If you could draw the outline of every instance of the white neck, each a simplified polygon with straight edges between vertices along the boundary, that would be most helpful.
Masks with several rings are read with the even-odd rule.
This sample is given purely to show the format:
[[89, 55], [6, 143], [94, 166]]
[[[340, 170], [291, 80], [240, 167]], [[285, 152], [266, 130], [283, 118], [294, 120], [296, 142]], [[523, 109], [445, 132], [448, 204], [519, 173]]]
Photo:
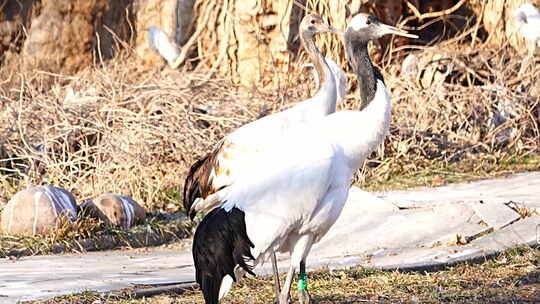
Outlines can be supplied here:
[[318, 103], [317, 107], [319, 111], [325, 115], [327, 115], [335, 112], [336, 108], [337, 92], [337, 88], [334, 77], [332, 76], [332, 72], [328, 66], [325, 61], [323, 68], [325, 70], [323, 82], [319, 87], [319, 89], [313, 97], [307, 102], [314, 103]]
[[[314, 66], [317, 76], [318, 91], [313, 97], [308, 100], [308, 102], [317, 102], [318, 106], [311, 105], [310, 115], [317, 114], [327, 115], [335, 111], [336, 101], [336, 84], [331, 71], [324, 57], [316, 46], [314, 34], [304, 30], [301, 33], [300, 37], [302, 44], [310, 58], [311, 61]], [[323, 83], [319, 86], [319, 80]], [[312, 110], [318, 111], [313, 114]]]
[[391, 99], [382, 81], [378, 80], [375, 96], [371, 103], [362, 111], [342, 111], [328, 117], [331, 122], [331, 127], [327, 128], [328, 132], [326, 134], [341, 148], [344, 155], [348, 161], [348, 166], [351, 171], [351, 175], [360, 167], [363, 162], [378, 145], [382, 143], [389, 128], [391, 119]]

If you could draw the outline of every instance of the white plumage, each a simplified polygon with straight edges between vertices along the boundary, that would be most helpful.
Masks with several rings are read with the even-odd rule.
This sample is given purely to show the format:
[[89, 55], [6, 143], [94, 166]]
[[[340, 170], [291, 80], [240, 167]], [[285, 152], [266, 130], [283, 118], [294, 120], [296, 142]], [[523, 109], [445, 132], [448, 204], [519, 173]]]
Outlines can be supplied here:
[[[326, 57], [325, 59], [326, 63], [330, 69], [333, 77], [337, 86], [337, 99], [338, 103], [344, 99], [347, 93], [347, 82], [348, 78], [343, 70], [333, 59]], [[313, 74], [315, 79], [316, 87], [319, 87], [320, 81], [319, 76], [314, 69]], [[313, 67], [312, 63], [304, 64], [304, 67]]]
[[242, 126], [224, 138], [203, 160], [196, 163], [191, 169], [184, 186], [184, 206], [191, 216], [199, 212], [206, 212], [214, 208], [222, 196], [216, 191], [233, 183], [236, 178], [244, 169], [249, 159], [264, 150], [271, 147], [292, 129], [299, 125], [319, 119], [335, 111], [338, 93], [341, 98], [346, 94], [346, 77], [344, 72], [333, 60], [323, 57], [316, 48], [313, 39], [314, 34], [335, 30], [324, 23], [318, 15], [307, 15], [302, 22], [301, 29], [308, 37], [302, 40], [315, 65], [319, 65], [318, 73], [323, 79], [321, 86], [315, 95], [284, 111], [267, 116]]
[[[203, 219], [195, 234], [193, 249], [198, 281], [208, 304], [217, 304], [215, 281], [223, 282], [221, 287], [226, 288], [230, 285], [228, 281], [223, 281], [224, 275], [235, 275], [231, 268], [225, 269], [219, 265], [230, 263], [237, 264], [247, 272], [251, 269], [244, 264], [246, 259], [253, 259], [254, 266], [263, 261], [275, 251], [290, 253], [291, 262], [284, 287], [279, 297], [279, 304], [288, 303], [292, 277], [299, 264], [301, 273], [307, 256], [313, 244], [322, 238], [338, 218], [346, 201], [352, 176], [373, 149], [382, 142], [389, 127], [391, 115], [391, 103], [381, 75], [372, 65], [367, 52], [367, 42], [390, 33], [411, 36], [398, 29], [382, 24], [372, 16], [360, 14], [353, 18], [345, 34], [346, 49], [352, 66], [358, 77], [362, 101], [368, 106], [362, 111], [344, 111], [332, 114], [289, 130], [276, 144], [258, 153], [247, 161], [241, 173], [231, 185], [221, 190], [221, 208], [216, 208]], [[301, 303], [309, 298], [305, 289], [301, 294]], [[218, 227], [229, 227], [225, 231]], [[220, 287], [220, 298], [224, 295]]]
[[333, 114], [315, 123], [310, 124], [291, 133], [277, 146], [260, 153], [257, 158], [247, 165], [243, 173], [226, 191], [223, 208], [228, 211], [235, 206], [246, 213], [246, 230], [251, 240], [256, 246], [251, 250], [255, 257], [262, 258], [273, 251], [292, 252], [295, 243], [293, 239], [299, 236], [304, 236], [310, 240], [291, 263], [298, 264], [305, 250], [309, 250], [312, 243], [316, 242], [323, 236], [338, 217], [346, 200], [352, 175], [368, 155], [383, 139], [389, 127], [391, 108], [390, 100], [383, 83], [378, 81], [376, 97], [362, 112], [344, 111]]

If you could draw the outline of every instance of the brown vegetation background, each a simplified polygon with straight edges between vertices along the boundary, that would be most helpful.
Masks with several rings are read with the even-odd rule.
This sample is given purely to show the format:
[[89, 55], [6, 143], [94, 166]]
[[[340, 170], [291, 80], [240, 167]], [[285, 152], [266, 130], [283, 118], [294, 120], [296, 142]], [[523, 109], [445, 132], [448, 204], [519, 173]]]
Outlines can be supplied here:
[[[383, 39], [372, 46], [373, 57], [382, 69], [393, 96], [394, 110], [390, 136], [364, 167], [357, 180], [363, 184], [383, 182], [396, 176], [409, 176], [417, 172], [453, 169], [467, 174], [538, 156], [540, 136], [540, 57], [517, 34], [511, 11], [524, 1], [475, 0], [463, 1], [296, 1], [233, 0], [195, 1], [192, 35], [183, 47], [189, 50], [184, 63], [177, 71], [164, 66], [164, 61], [149, 48], [144, 28], [155, 24], [174, 36], [176, 1], [125, 0], [121, 1], [90, 0], [62, 1], [0, 0], [0, 201], [0, 208], [17, 191], [30, 185], [52, 184], [72, 191], [80, 202], [106, 192], [130, 195], [150, 210], [176, 210], [180, 205], [183, 178], [191, 163], [207, 151], [223, 136], [242, 124], [292, 105], [313, 93], [311, 72], [300, 68], [306, 59], [299, 47], [295, 30], [304, 9], [321, 14], [334, 26], [344, 29], [350, 15], [362, 10], [378, 15], [384, 22], [399, 25], [421, 35], [418, 41]], [[348, 70], [341, 44], [334, 36], [323, 35], [318, 42], [325, 55], [335, 59]], [[342, 108], [357, 108], [355, 78], [349, 73], [350, 92]]]

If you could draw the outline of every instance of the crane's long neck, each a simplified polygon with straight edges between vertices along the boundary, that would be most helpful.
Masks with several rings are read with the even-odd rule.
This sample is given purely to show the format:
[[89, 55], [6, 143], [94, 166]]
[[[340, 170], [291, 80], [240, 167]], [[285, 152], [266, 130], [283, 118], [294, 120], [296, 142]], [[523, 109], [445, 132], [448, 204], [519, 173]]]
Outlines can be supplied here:
[[359, 168], [363, 162], [369, 155], [384, 139], [389, 128], [391, 117], [391, 101], [380, 72], [373, 66], [367, 52], [367, 42], [357, 41], [351, 42], [346, 40], [346, 47], [351, 65], [358, 78], [358, 84], [360, 88], [360, 97], [362, 101], [366, 106], [362, 111], [343, 111], [333, 115], [334, 132], [332, 132], [349, 163], [351, 174]]
[[315, 101], [320, 103], [321, 109], [326, 115], [334, 112], [336, 107], [336, 94], [337, 90], [335, 81], [331, 71], [324, 57], [316, 46], [313, 34], [305, 32], [301, 34], [301, 41], [315, 68], [319, 80], [318, 85], [317, 92], [314, 96]]
[[368, 41], [356, 40], [346, 40], [346, 48], [351, 65], [358, 79], [359, 93], [360, 91], [361, 110], [365, 107], [374, 99], [377, 88], [377, 76], [381, 77], [379, 72], [373, 65], [368, 53]]

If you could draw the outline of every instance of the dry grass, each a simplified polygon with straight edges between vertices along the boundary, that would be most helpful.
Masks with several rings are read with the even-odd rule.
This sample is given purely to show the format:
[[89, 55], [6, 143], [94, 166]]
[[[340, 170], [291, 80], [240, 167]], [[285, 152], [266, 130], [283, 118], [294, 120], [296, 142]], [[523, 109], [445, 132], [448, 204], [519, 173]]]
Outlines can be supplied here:
[[[150, 212], [178, 212], [181, 205], [181, 189], [186, 171], [194, 160], [201, 156], [224, 135], [245, 122], [253, 120], [287, 104], [288, 93], [276, 95], [246, 90], [240, 91], [227, 80], [196, 72], [144, 70], [129, 56], [110, 61], [102, 67], [94, 67], [76, 76], [70, 77], [39, 72], [15, 73], [4, 79], [0, 88], [0, 205], [0, 212], [12, 195], [28, 186], [50, 184], [62, 187], [72, 192], [79, 203], [106, 192], [119, 193], [131, 196]], [[0, 256], [16, 252], [35, 254], [55, 252], [59, 245], [63, 251], [84, 251], [78, 243], [83, 239], [98, 239], [103, 236], [113, 236], [119, 245], [130, 245], [129, 241], [123, 241], [121, 234], [84, 219], [68, 229], [62, 229], [52, 236], [23, 238], [6, 236], [0, 239]], [[155, 225], [158, 234], [170, 229], [165, 222], [149, 220], [146, 224]], [[190, 227], [176, 224], [174, 235], [185, 234]]]
[[[137, 71], [137, 65], [125, 60], [111, 61], [105, 68], [95, 68], [75, 77], [54, 77], [54, 83], [50, 89], [39, 85], [39, 74], [31, 79], [30, 73], [23, 75], [16, 86], [2, 92], [3, 109], [1, 113], [2, 133], [1, 145], [9, 159], [3, 163], [6, 172], [15, 173], [2, 175], [3, 183], [11, 187], [2, 187], [1, 195], [5, 200], [16, 191], [27, 185], [54, 184], [72, 191], [80, 202], [105, 192], [129, 194], [149, 209], [165, 209], [167, 203], [179, 203], [177, 194], [187, 167], [224, 134], [246, 121], [253, 120], [259, 115], [261, 103], [250, 104], [249, 96], [239, 97], [225, 80], [217, 78], [208, 80], [201, 74], [177, 72], [164, 75], [157, 71]], [[46, 152], [36, 150], [40, 144]]]
[[[245, 91], [220, 78], [207, 79], [206, 75], [188, 72], [139, 71], [136, 63], [130, 63], [128, 59], [118, 59], [101, 68], [93, 68], [75, 77], [54, 76], [54, 85], [48, 88], [38, 82], [41, 75], [23, 74], [16, 86], [1, 91], [2, 108], [0, 120], [3, 126], [0, 144], [3, 154], [2, 166], [6, 174], [0, 176], [2, 185], [0, 197], [6, 200], [15, 192], [28, 185], [53, 184], [71, 190], [80, 202], [106, 192], [122, 193], [132, 196], [150, 210], [166, 210], [168, 204], [179, 204], [179, 192], [186, 170], [193, 161], [205, 153], [220, 138], [236, 127], [270, 112], [285, 107], [307, 95], [306, 77], [299, 74], [290, 84], [275, 92]], [[540, 70], [534, 68], [515, 79], [523, 61], [505, 49], [464, 54], [445, 50], [443, 59], [430, 65], [450, 69], [439, 83], [423, 88], [399, 75], [399, 65], [391, 65], [386, 68], [386, 80], [394, 95], [393, 125], [385, 144], [364, 167], [361, 181], [382, 182], [403, 173], [418, 173], [426, 169], [455, 167], [464, 174], [474, 175], [488, 166], [503, 169], [513, 163], [529, 162], [528, 170], [538, 169], [539, 135], [539, 96]], [[344, 106], [350, 108], [359, 107], [352, 93]], [[433, 49], [417, 53], [420, 59], [441, 49]], [[301, 82], [300, 89], [291, 84]]]
[[[443, 270], [431, 272], [413, 272], [405, 273], [394, 271], [378, 271], [359, 268], [346, 271], [320, 271], [309, 274], [309, 287], [313, 303], [338, 303], [342, 304], [367, 303], [538, 303], [540, 299], [540, 249], [523, 248], [510, 251], [481, 264], [462, 264]], [[185, 292], [181, 295], [171, 294], [139, 299], [132, 299], [127, 291], [124, 297], [101, 296], [93, 293], [66, 296], [34, 303], [50, 304], [71, 303], [105, 303], [137, 304], [142, 303], [161, 304], [204, 303], [199, 290]], [[232, 304], [259, 303], [273, 303], [273, 287], [271, 277], [246, 279], [234, 286], [230, 295], [223, 302]], [[293, 300], [297, 300], [294, 293]]]
[[[73, 193], [79, 203], [107, 192], [130, 195], [149, 211], [172, 212], [181, 211], [181, 189], [186, 171], [194, 160], [203, 155], [223, 136], [239, 126], [267, 114], [287, 107], [313, 92], [310, 72], [292, 71], [277, 90], [238, 87], [226, 79], [208, 75], [205, 71], [145, 70], [129, 51], [113, 60], [70, 77], [35, 71], [20, 71], [3, 74], [0, 83], [0, 208], [14, 193], [30, 185], [51, 184], [65, 188]], [[468, 180], [526, 170], [540, 170], [540, 56], [530, 57], [526, 60], [507, 47], [489, 49], [478, 44], [473, 48], [465, 35], [433, 47], [423, 47], [393, 53], [384, 59], [382, 68], [393, 97], [393, 119], [390, 134], [385, 142], [360, 171], [355, 182], [370, 190], [403, 188]], [[419, 70], [406, 75], [401, 72], [402, 56], [414, 53], [419, 62]], [[349, 74], [352, 91], [342, 108], [359, 108], [353, 76]], [[97, 232], [88, 226], [86, 230], [72, 230], [93, 235]]]
[[97, 220], [89, 218], [85, 218], [74, 223], [65, 223], [55, 234], [48, 236], [22, 236], [0, 235], [0, 258], [18, 258], [22, 256], [34, 255], [57, 254], [69, 252], [81, 253], [91, 251], [118, 249], [128, 249], [161, 245], [167, 243], [178, 242], [187, 237], [192, 233], [194, 222], [186, 221], [184, 216], [155, 213], [149, 214], [145, 223], [134, 227], [128, 230], [108, 226]]
[[[540, 72], [538, 68], [540, 61], [538, 56], [530, 61], [525, 61], [508, 48], [502, 48], [497, 50], [463, 51], [468, 45], [442, 45], [434, 48], [429, 48], [415, 53], [424, 68], [410, 78], [400, 74], [400, 67], [396, 65], [388, 66], [386, 79], [393, 96], [393, 123], [383, 149], [379, 150], [377, 156], [365, 164], [363, 177], [358, 181], [374, 180], [381, 182], [403, 174], [410, 176], [425, 171], [446, 173], [455, 170], [464, 175], [489, 176], [489, 172], [513, 171], [515, 164], [526, 170], [539, 170], [538, 155], [540, 151]], [[431, 79], [428, 86], [421, 86]]]

